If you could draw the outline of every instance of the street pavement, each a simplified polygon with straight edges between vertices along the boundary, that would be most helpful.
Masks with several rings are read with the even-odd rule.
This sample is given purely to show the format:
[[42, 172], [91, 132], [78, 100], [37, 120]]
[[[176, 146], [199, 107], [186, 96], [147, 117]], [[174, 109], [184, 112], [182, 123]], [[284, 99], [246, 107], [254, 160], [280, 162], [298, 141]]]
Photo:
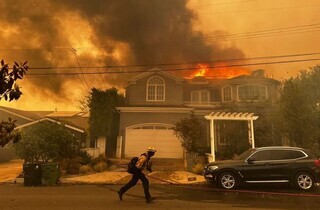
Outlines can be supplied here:
[[292, 210], [299, 209], [318, 210], [320, 205], [320, 198], [316, 197], [293, 195], [295, 196], [252, 193], [242, 192], [229, 192], [213, 189], [209, 186], [177, 185], [163, 185], [151, 184], [150, 188], [151, 194], [157, 198], [151, 203], [146, 203], [143, 194], [142, 184], [139, 184], [129, 190], [124, 196], [123, 201], [119, 201], [117, 192], [122, 185], [66, 185], [46, 187], [28, 187], [18, 184], [2, 184], [0, 187], [0, 210], [49, 210], [53, 209], [66, 210], [89, 210], [112, 209], [182, 209], [186, 210], [191, 209], [239, 210], [251, 210], [255, 209], [264, 210], [281, 210], [288, 209]]
[[268, 209], [272, 210], [285, 209], [304, 209], [308, 210], [319, 209], [320, 203], [320, 190], [319, 186], [314, 192], [302, 193], [287, 186], [282, 187], [266, 186], [248, 187], [233, 191], [220, 190], [205, 182], [202, 176], [181, 170], [171, 171], [160, 169], [148, 175], [151, 187], [151, 194], [157, 198], [153, 203], [147, 204], [144, 199], [142, 186], [139, 184], [125, 193], [123, 201], [119, 201], [117, 193], [121, 186], [131, 178], [131, 175], [126, 172], [124, 168], [118, 168], [100, 173], [84, 175], [63, 176], [59, 185], [55, 186], [39, 187], [27, 187], [23, 185], [23, 181], [16, 178], [21, 171], [22, 161], [13, 161], [9, 163], [0, 164], [0, 210], [13, 209], [22, 210], [53, 209], [75, 209], [79, 210], [84, 209], [145, 209], [149, 208], [156, 209], [239, 209], [257, 209], [261, 210]]

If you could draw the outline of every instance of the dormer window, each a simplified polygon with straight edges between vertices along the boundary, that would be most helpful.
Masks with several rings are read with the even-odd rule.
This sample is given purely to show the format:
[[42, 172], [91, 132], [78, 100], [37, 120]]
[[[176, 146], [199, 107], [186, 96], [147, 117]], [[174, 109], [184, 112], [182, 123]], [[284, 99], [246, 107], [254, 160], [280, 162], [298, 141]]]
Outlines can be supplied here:
[[164, 80], [161, 77], [155, 76], [149, 79], [147, 83], [147, 95], [146, 97], [147, 101], [164, 101], [165, 99], [165, 84]]

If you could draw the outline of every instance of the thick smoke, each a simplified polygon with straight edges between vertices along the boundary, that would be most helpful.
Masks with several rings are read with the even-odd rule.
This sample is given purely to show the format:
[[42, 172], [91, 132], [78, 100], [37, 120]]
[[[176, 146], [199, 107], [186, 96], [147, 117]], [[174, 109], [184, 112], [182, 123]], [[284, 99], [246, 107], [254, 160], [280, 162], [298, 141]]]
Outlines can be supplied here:
[[[83, 66], [98, 65], [111, 65], [144, 64], [154, 65], [158, 64], [232, 58], [240, 58], [244, 56], [240, 50], [231, 48], [224, 49], [217, 44], [206, 44], [205, 36], [200, 32], [195, 32], [192, 27], [193, 21], [197, 18], [195, 13], [187, 7], [188, 0], [22, 0], [0, 0], [0, 6], [2, 10], [0, 17], [0, 23], [11, 27], [12, 31], [9, 31], [10, 37], [0, 34], [2, 48], [21, 48], [16, 51], [0, 51], [3, 56], [15, 60], [29, 60], [30, 67], [49, 66], [77, 66], [76, 58]], [[77, 56], [69, 49], [74, 47], [69, 39], [61, 28], [65, 21], [72, 22], [73, 15], [77, 15], [83, 20], [89, 23], [92, 30], [90, 41], [100, 52], [97, 57], [84, 53]], [[66, 80], [79, 79], [83, 83], [83, 77], [74, 78], [59, 76], [31, 80], [34, 85], [42, 88], [43, 93], [63, 97], [63, 84]], [[103, 81], [110, 85], [122, 85], [133, 74], [110, 75], [104, 75]], [[97, 83], [94, 77], [86, 76], [87, 82], [90, 86]], [[52, 72], [55, 70], [32, 70], [32, 72]], [[98, 71], [94, 69], [89, 70], [83, 67], [83, 71]], [[144, 70], [151, 67], [142, 67], [138, 70]], [[75, 18], [74, 27], [79, 23]], [[71, 35], [77, 37], [82, 33]], [[121, 53], [121, 58], [115, 55]], [[133, 70], [126, 67], [126, 71]], [[90, 51], [90, 48], [84, 50]]]
[[188, 0], [93, 0], [89, 1], [85, 0], [73, 0], [69, 1], [59, 0], [53, 2], [58, 3], [57, 7], [67, 7], [68, 10], [78, 10], [87, 19], [88, 19], [94, 28], [96, 33], [96, 44], [100, 47], [110, 51], [110, 46], [106, 45], [106, 40], [115, 40], [113, 41], [129, 44], [131, 61], [140, 64], [150, 64], [180, 62], [219, 59], [243, 56], [242, 52], [236, 49], [222, 49], [217, 45], [205, 45], [203, 33], [192, 31], [192, 23], [196, 16], [193, 11], [187, 8]]

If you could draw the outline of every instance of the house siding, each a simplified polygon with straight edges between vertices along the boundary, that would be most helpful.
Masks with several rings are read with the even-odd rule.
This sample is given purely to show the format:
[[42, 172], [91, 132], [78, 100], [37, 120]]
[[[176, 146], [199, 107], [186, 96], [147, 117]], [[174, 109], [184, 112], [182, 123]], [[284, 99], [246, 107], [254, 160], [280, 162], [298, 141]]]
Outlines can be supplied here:
[[[182, 105], [183, 103], [183, 91], [182, 84], [177, 83], [175, 80], [156, 73], [151, 76], [145, 77], [139, 80], [137, 80], [135, 84], [129, 84], [127, 88], [126, 89], [126, 95], [128, 104], [132, 106], [142, 106], [140, 105], [147, 106], [145, 105], [154, 106], [173, 106]], [[146, 100], [147, 90], [147, 81], [154, 76], [158, 76], [160, 77], [164, 80], [165, 84], [165, 100], [163, 101], [148, 101]]]
[[[202, 139], [198, 140], [198, 146], [205, 147], [210, 146], [210, 136], [209, 121], [203, 117], [212, 112], [227, 112], [233, 108], [240, 112], [252, 112], [252, 107], [262, 108], [266, 112], [271, 112], [278, 97], [278, 90], [279, 82], [273, 79], [267, 78], [262, 75], [262, 71], [258, 74], [244, 75], [229, 79], [207, 79], [203, 77], [197, 77], [190, 80], [185, 80], [162, 74], [161, 75], [160, 71], [142, 75], [131, 80], [126, 89], [127, 106], [134, 109], [120, 109], [120, 126], [119, 135], [124, 139], [123, 150], [125, 146], [126, 129], [131, 126], [148, 123], [159, 124], [165, 124], [174, 126], [177, 121], [190, 116], [192, 109], [201, 122], [204, 134]], [[238, 87], [244, 85], [261, 85], [267, 87], [267, 100], [243, 101], [239, 101], [238, 92]], [[146, 100], [147, 83], [150, 78], [156, 76], [160, 76], [165, 82], [165, 101], [150, 102]], [[205, 90], [209, 91], [209, 103], [205, 100], [192, 101], [191, 96], [193, 91]], [[222, 89], [227, 86], [231, 87], [231, 91], [232, 97], [231, 101], [222, 101], [223, 93]], [[178, 107], [190, 108], [190, 112], [174, 112], [172, 108]], [[227, 146], [223, 145], [216, 145], [218, 150], [222, 150]], [[162, 108], [162, 112], [158, 111], [156, 107]], [[155, 111], [152, 112], [153, 107]]]

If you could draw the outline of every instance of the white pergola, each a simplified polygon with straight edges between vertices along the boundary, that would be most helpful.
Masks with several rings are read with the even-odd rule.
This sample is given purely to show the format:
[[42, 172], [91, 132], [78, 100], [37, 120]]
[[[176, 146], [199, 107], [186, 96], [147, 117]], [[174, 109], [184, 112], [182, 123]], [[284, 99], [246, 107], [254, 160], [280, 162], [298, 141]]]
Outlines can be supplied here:
[[254, 116], [254, 113], [245, 113], [239, 112], [241, 113], [233, 112], [211, 112], [210, 114], [205, 116], [206, 120], [210, 120], [210, 130], [211, 150], [212, 159], [208, 162], [215, 161], [215, 125], [214, 121], [217, 120], [233, 120], [248, 121], [248, 130], [249, 142], [253, 149], [255, 146], [254, 135], [253, 120], [257, 120], [258, 116]]

